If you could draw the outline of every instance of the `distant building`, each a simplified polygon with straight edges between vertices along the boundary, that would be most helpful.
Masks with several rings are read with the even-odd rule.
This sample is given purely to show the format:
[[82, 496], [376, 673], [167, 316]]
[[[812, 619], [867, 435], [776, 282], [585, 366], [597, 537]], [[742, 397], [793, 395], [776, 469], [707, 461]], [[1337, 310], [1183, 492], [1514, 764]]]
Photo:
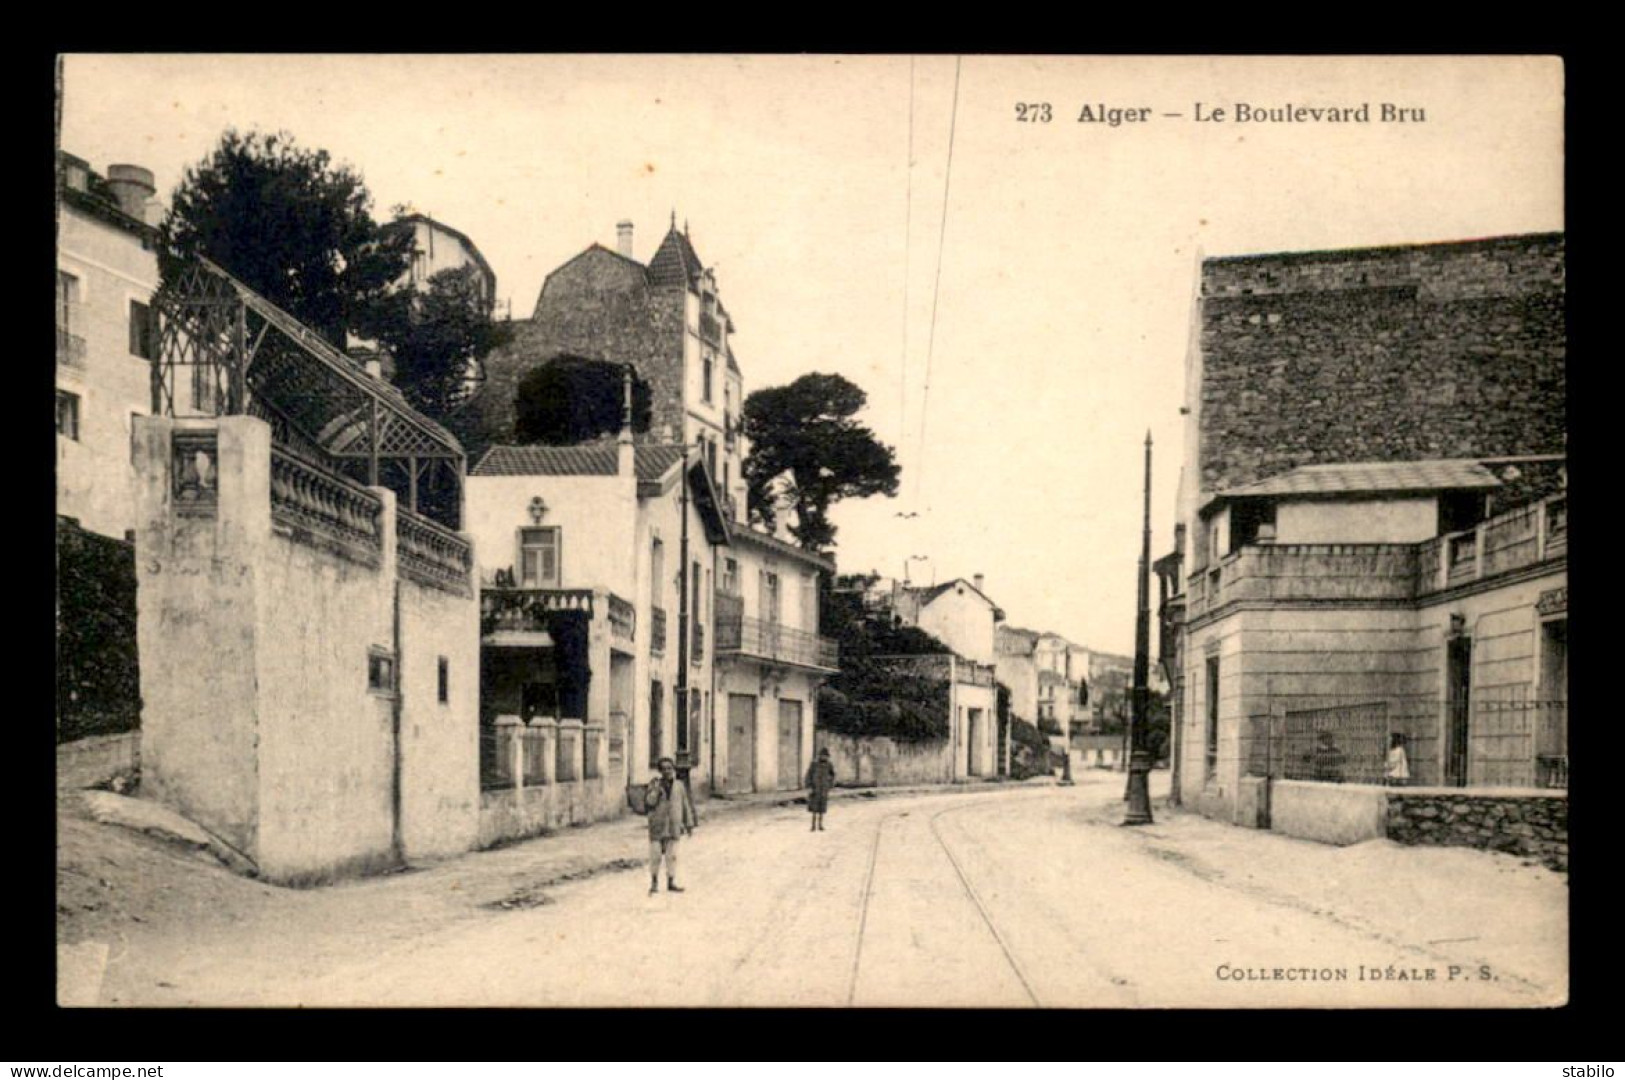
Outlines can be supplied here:
[[152, 412], [151, 362], [158, 352], [158, 326], [150, 303], [160, 281], [154, 242], [158, 211], [153, 173], [134, 165], [110, 165], [105, 177], [96, 174], [85, 160], [62, 152], [60, 166], [56, 299], [56, 410], [57, 512], [105, 536], [122, 537], [135, 528], [135, 474], [132, 464], [133, 418]]
[[744, 520], [746, 506], [740, 419], [744, 381], [730, 343], [735, 323], [719, 297], [715, 272], [700, 261], [686, 229], [678, 231], [676, 217], [647, 265], [633, 257], [633, 223], [621, 221], [615, 251], [595, 243], [552, 271], [545, 280], [529, 322], [515, 322], [513, 342], [486, 358], [486, 382], [469, 406], [471, 421], [487, 442], [506, 442], [513, 430], [517, 387], [527, 373], [557, 356], [572, 355], [632, 365], [652, 389], [652, 427], [639, 441], [693, 445], [714, 480], [730, 520]]
[[426, 291], [433, 276], [443, 271], [473, 267], [480, 286], [480, 298], [487, 315], [492, 313], [496, 303], [496, 275], [478, 248], [466, 234], [426, 215], [414, 213], [394, 220], [381, 227], [387, 233], [410, 231], [413, 237], [413, 249], [410, 266], [403, 282], [415, 291]]
[[[1174, 674], [1176, 793], [1183, 802], [1217, 818], [1345, 839], [1301, 785], [1368, 782], [1377, 801], [1393, 778], [1390, 747], [1405, 747], [1407, 786], [1494, 787], [1536, 792], [1566, 785], [1567, 744], [1564, 240], [1559, 234], [1401, 247], [1209, 259], [1203, 265], [1187, 374], [1187, 424], [1175, 551], [1156, 563], [1163, 582], [1163, 662]], [[1542, 815], [1555, 803], [1524, 801]]]

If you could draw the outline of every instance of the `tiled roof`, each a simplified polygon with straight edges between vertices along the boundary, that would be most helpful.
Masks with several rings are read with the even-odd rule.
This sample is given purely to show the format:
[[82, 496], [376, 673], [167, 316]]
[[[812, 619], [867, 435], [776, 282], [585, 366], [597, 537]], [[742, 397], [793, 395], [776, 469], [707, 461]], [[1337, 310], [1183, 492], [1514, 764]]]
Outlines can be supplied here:
[[779, 538], [743, 524], [735, 524], [731, 532], [732, 541], [750, 543], [773, 552], [789, 556], [833, 573], [836, 568], [833, 561], [815, 552], [806, 550]]
[[703, 265], [685, 234], [678, 231], [674, 224], [669, 230], [647, 267], [651, 282], [657, 286], [690, 285], [697, 284]]
[[[618, 468], [618, 446], [613, 440], [582, 445], [561, 447], [545, 446], [493, 446], [470, 471], [471, 476], [614, 476]], [[640, 481], [660, 479], [682, 458], [682, 447], [675, 445], [644, 444], [635, 447], [635, 472]]]
[[1303, 466], [1251, 484], [1221, 492], [1216, 498], [1293, 495], [1321, 495], [1389, 492], [1413, 492], [1495, 488], [1501, 482], [1477, 460], [1453, 459], [1405, 462], [1340, 463]]

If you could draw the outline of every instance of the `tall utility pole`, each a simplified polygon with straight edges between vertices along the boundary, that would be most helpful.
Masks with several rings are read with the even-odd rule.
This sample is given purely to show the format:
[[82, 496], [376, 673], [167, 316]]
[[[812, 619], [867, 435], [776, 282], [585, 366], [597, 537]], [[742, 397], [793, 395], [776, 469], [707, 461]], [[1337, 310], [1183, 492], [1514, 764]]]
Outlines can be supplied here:
[[1136, 639], [1131, 696], [1130, 757], [1124, 826], [1149, 824], [1153, 822], [1149, 792], [1149, 776], [1151, 764], [1148, 746], [1149, 602], [1148, 584], [1151, 534], [1150, 514], [1152, 438], [1148, 430], [1145, 443], [1144, 495], [1142, 548], [1138, 565]]

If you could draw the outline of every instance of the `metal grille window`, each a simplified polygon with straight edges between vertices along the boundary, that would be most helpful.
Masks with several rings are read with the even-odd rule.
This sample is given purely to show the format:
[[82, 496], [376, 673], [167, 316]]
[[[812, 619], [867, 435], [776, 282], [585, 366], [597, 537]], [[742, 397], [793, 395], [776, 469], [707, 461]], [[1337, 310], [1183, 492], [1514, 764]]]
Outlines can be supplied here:
[[445, 657], [438, 657], [438, 680], [437, 699], [442, 704], [449, 702], [449, 660]]
[[558, 588], [561, 582], [560, 563], [560, 530], [556, 528], [526, 528], [521, 530], [520, 570], [521, 586], [529, 588]]

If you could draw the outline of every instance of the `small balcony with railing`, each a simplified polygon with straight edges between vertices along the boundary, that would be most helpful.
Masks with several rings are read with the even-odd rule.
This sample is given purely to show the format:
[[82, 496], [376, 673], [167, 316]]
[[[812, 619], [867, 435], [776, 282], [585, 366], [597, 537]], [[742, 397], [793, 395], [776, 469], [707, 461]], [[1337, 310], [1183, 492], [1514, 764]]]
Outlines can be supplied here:
[[81, 302], [59, 299], [57, 303], [56, 342], [56, 360], [60, 367], [76, 370], [83, 370], [85, 366], [86, 350], [86, 340], [80, 329], [86, 324]]
[[715, 599], [714, 612], [715, 647], [717, 658], [737, 658], [771, 662], [813, 670], [832, 672], [839, 670], [839, 649], [834, 640], [770, 621], [744, 615], [742, 597], [718, 593]]
[[510, 573], [499, 571], [484, 578], [480, 592], [483, 641], [491, 645], [546, 645], [550, 643], [550, 630], [556, 628], [556, 616], [576, 612], [590, 623], [603, 622], [612, 645], [630, 647], [636, 636], [636, 609], [632, 603], [602, 587], [570, 588], [548, 588], [516, 586]]

